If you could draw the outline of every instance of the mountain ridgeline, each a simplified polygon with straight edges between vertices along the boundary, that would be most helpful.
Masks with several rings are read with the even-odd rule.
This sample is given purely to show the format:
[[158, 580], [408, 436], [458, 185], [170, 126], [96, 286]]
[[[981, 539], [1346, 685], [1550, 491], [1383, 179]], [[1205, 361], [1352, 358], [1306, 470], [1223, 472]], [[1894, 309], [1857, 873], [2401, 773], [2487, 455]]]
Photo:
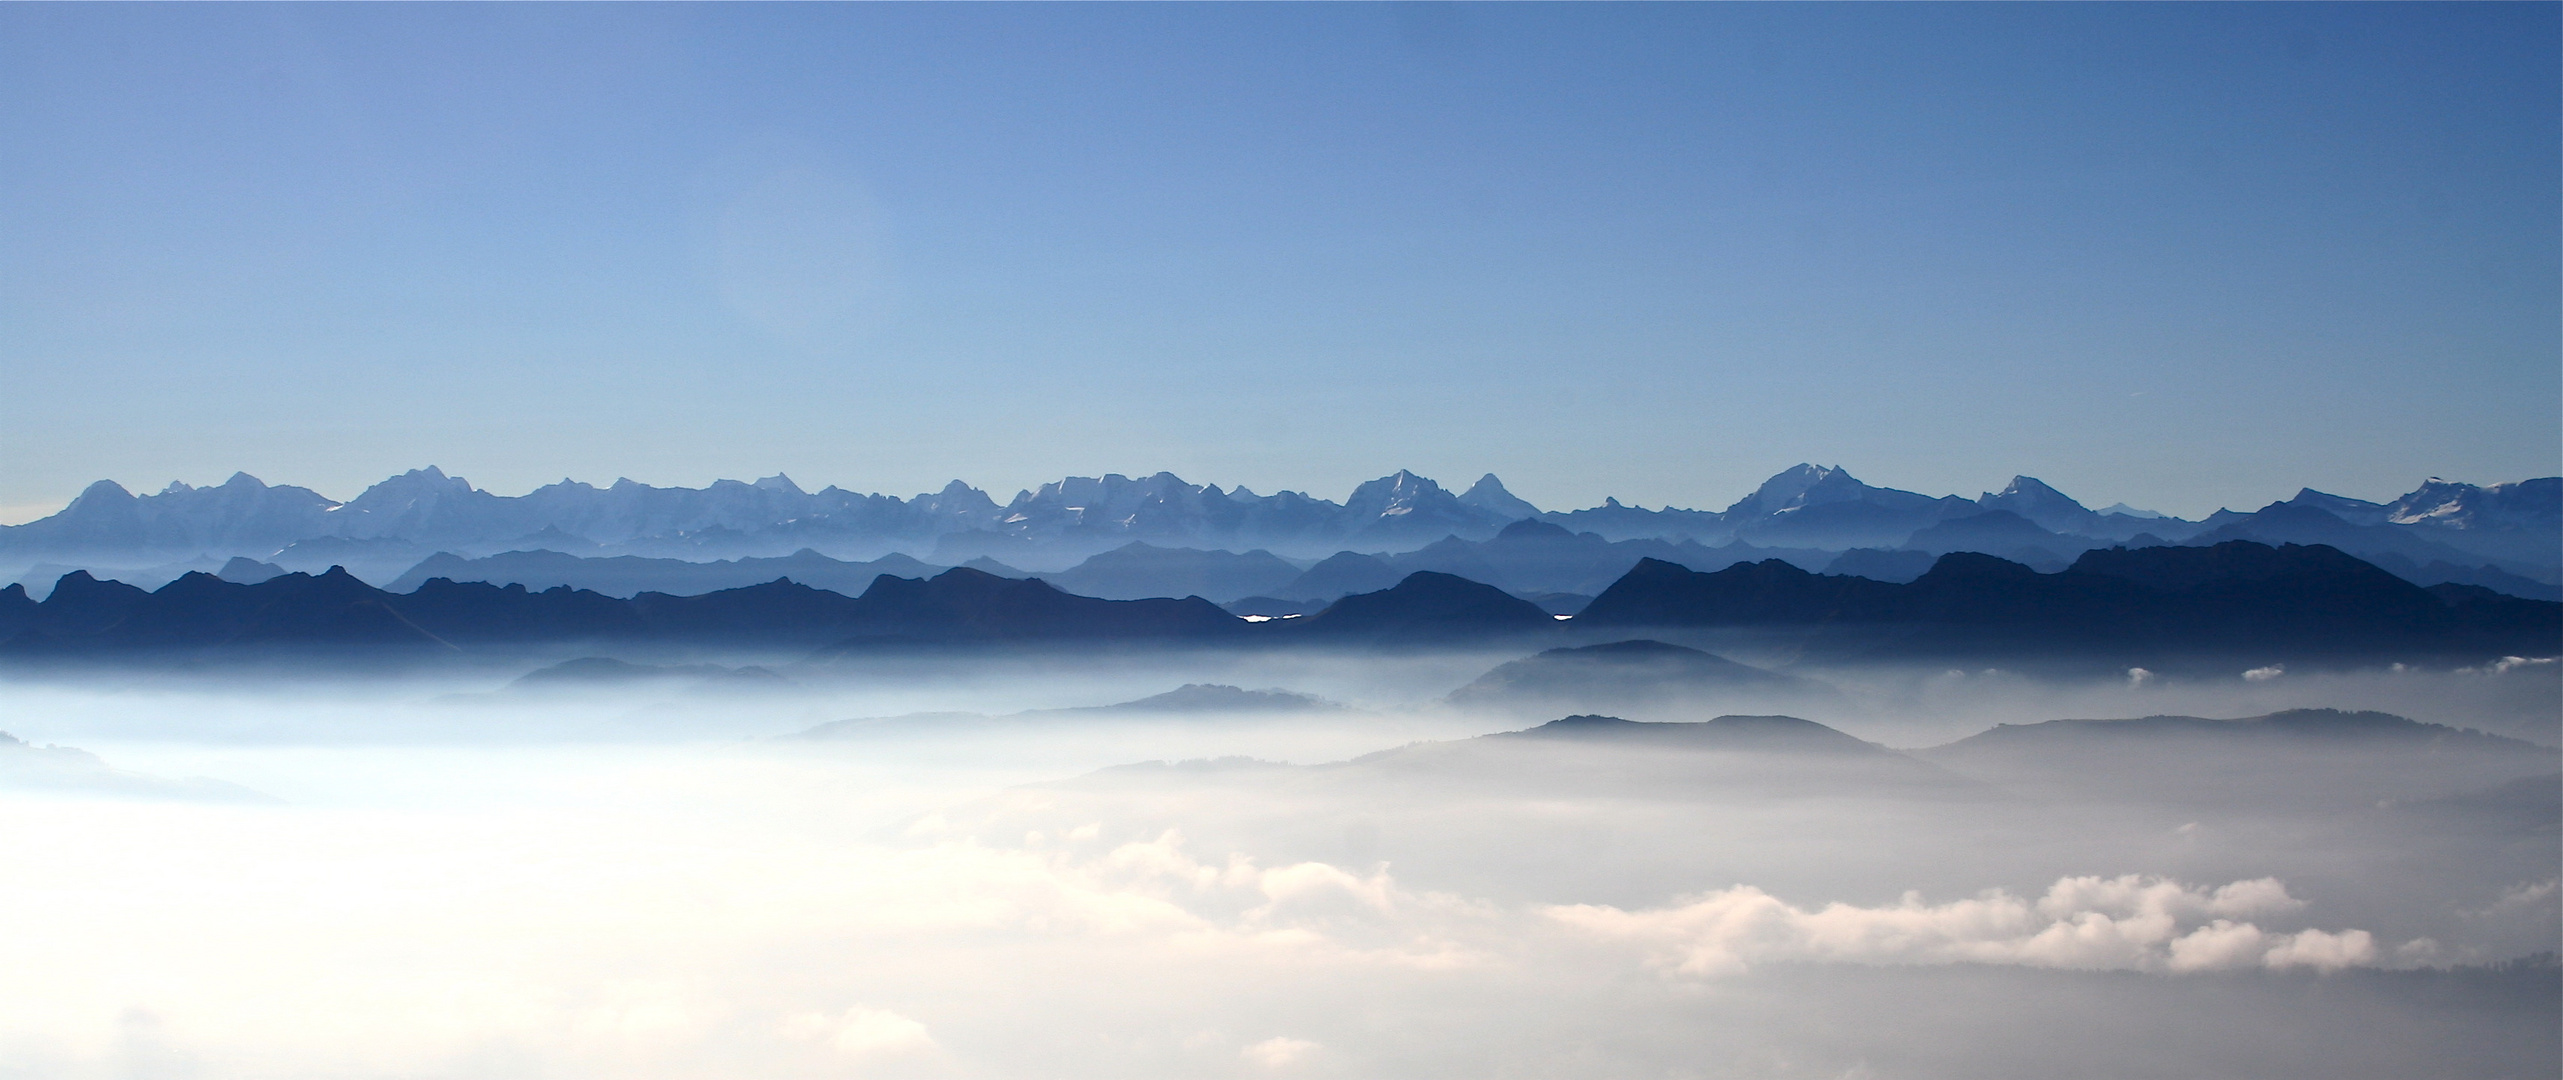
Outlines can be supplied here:
[[1881, 657], [2109, 656], [2137, 663], [2173, 664], [2200, 657], [2236, 657], [2275, 661], [2379, 656], [2439, 660], [2487, 655], [2554, 655], [2563, 644], [2563, 604], [2512, 597], [2467, 585], [2417, 586], [2331, 547], [2227, 542], [2210, 547], [2116, 548], [2086, 552], [2066, 570], [2051, 574], [1979, 553], [1951, 553], [1909, 584], [1813, 573], [1774, 559], [1706, 573], [1659, 561], [1642, 562], [1585, 608], [1576, 621], [1586, 627], [1802, 627], [1811, 632], [1816, 653]]
[[[1951, 553], [1909, 584], [1813, 573], [1775, 559], [1706, 572], [1644, 558], [1570, 620], [1484, 582], [1421, 570], [1384, 589], [1349, 595], [1301, 618], [1240, 618], [1199, 597], [1117, 600], [1075, 595], [1046, 582], [957, 567], [923, 579], [880, 574], [855, 596], [783, 580], [689, 596], [647, 592], [627, 599], [561, 586], [543, 590], [432, 578], [406, 594], [377, 589], [339, 568], [319, 575], [284, 573], [249, 585], [193, 572], [153, 592], [75, 571], [38, 602], [16, 584], [0, 590], [0, 655], [19, 662], [307, 651], [434, 657], [544, 645], [629, 642], [795, 651], [822, 659], [899, 648], [1423, 647], [1497, 640], [1575, 645], [1598, 634], [1617, 641], [1643, 631], [1755, 630], [1791, 636], [1811, 657], [1861, 661], [1972, 658], [2167, 665], [2208, 658], [2268, 662], [2468, 662], [2508, 655], [2553, 656], [2563, 644], [2563, 606], [2456, 584], [2421, 588], [2333, 548], [2230, 541], [2211, 547], [2114, 548], [2089, 552], [2053, 575], [1979, 553]], [[1507, 693], [1634, 665], [1670, 666], [1697, 680], [1743, 677], [1674, 645], [1624, 645], [1554, 654], [1501, 680]], [[1776, 682], [1762, 689], [1785, 695], [1801, 690]]]
[[686, 490], [621, 481], [602, 488], [567, 480], [509, 498], [430, 468], [387, 479], [343, 504], [302, 487], [270, 486], [243, 473], [211, 488], [176, 484], [142, 497], [102, 480], [51, 517], [0, 530], [0, 574], [41, 590], [74, 568], [150, 589], [196, 569], [237, 581], [343, 566], [359, 578], [403, 593], [432, 578], [583, 588], [619, 597], [703, 594], [784, 577], [852, 595], [881, 573], [922, 578], [957, 565], [1015, 578], [1038, 574], [1074, 593], [1117, 599], [1198, 595], [1224, 604], [1252, 598], [1310, 609], [1427, 571], [1470, 578], [1567, 612], [1647, 558], [1707, 571], [1776, 557], [1806, 570], [1910, 582], [1942, 554], [1971, 550], [2053, 573], [2092, 549], [2247, 542], [2334, 546], [2418, 585], [2467, 584], [2532, 598], [2563, 599], [2563, 477], [2479, 486], [2433, 479], [2389, 504], [2308, 491], [2248, 513], [2224, 511], [2195, 522], [2117, 506], [2098, 512], [2029, 476], [1973, 498], [1934, 496], [1865, 484], [1841, 469], [1802, 465], [1781, 472], [1721, 511], [1605, 505], [1563, 512], [1540, 511], [1489, 474], [1458, 493], [1406, 471], [1358, 485], [1344, 501], [1189, 483], [1171, 474], [1066, 479], [999, 501], [961, 482], [908, 498], [827, 488], [811, 493], [784, 476]]

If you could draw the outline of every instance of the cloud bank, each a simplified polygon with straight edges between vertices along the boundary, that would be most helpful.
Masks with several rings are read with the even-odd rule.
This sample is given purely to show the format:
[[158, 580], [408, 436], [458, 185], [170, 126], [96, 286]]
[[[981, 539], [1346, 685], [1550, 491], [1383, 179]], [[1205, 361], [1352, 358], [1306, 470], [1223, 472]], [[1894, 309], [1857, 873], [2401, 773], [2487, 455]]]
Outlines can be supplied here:
[[2371, 934], [2361, 930], [2272, 933], [2245, 919], [2292, 914], [2305, 906], [2272, 877], [2238, 881], [2212, 889], [2133, 874], [2061, 878], [2035, 901], [1993, 888], [1973, 898], [1932, 905], [1910, 891], [1892, 906], [1866, 907], [1837, 902], [1812, 910], [1792, 905], [1744, 884], [1691, 897], [1672, 906], [1634, 911], [1601, 905], [1556, 905], [1542, 909], [1549, 918], [1599, 937], [1639, 943], [1654, 953], [1651, 961], [1685, 976], [1741, 974], [1755, 964], [1792, 961], [1870, 964], [1993, 964], [2065, 969], [2167, 972], [2303, 967], [2326, 971], [2375, 964], [2378, 952]]

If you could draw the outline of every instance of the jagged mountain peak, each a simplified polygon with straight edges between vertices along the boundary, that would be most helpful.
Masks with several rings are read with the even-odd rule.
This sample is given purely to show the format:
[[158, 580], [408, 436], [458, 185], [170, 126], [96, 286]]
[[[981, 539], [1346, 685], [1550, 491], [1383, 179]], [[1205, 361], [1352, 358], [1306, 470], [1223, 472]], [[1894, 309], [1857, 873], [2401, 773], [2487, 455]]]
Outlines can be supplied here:
[[2090, 523], [2097, 515], [2080, 503], [2037, 478], [2018, 474], [1999, 492], [1982, 494], [1976, 503], [1987, 510], [2012, 513], [2043, 528], [2059, 532], [2072, 532]]
[[171, 480], [157, 495], [184, 495], [202, 492], [207, 494], [218, 493], [232, 497], [251, 497], [271, 489], [262, 480], [243, 471], [237, 471], [220, 484], [200, 488], [180, 480]]
[[1120, 473], [1107, 473], [1100, 477], [1070, 476], [1042, 486], [1037, 490], [1019, 493], [1014, 503], [1069, 501], [1083, 506], [1126, 499], [1133, 496], [1162, 498], [1171, 494], [1208, 493], [1216, 488], [1197, 488], [1171, 472], [1161, 471], [1155, 474], [1135, 479]]
[[2388, 519], [2398, 524], [2412, 524], [2437, 519], [2444, 523], [2463, 516], [2483, 490], [2477, 486], [2433, 476], [2426, 479], [2419, 487], [2387, 505]]
[[2300, 490], [2289, 502], [2328, 506], [2332, 505], [2353, 506], [2362, 508], [2382, 510], [2385, 505], [2377, 503], [2331, 494], [2307, 487]]
[[1999, 499], [2027, 498], [2032, 499], [2053, 499], [2080, 504], [2048, 484], [2037, 478], [2025, 475], [2015, 475], [2001, 491], [1980, 496], [1979, 503], [1987, 503]]
[[955, 478], [937, 492], [919, 494], [909, 501], [910, 507], [932, 513], [955, 515], [964, 519], [973, 520], [997, 514], [1001, 506], [985, 492]]
[[[582, 481], [565, 477], [559, 481], [536, 488], [528, 497], [578, 497], [585, 494], [616, 490], [615, 488], [600, 489]], [[629, 484], [629, 481], [618, 478], [617, 484]]]
[[1439, 491], [1439, 486], [1436, 482], [1405, 469], [1400, 469], [1395, 472], [1358, 486], [1356, 490], [1378, 486], [1384, 486], [1393, 490], [1405, 490], [1417, 487], [1429, 487]]
[[347, 504], [352, 508], [406, 501], [446, 494], [469, 494], [475, 491], [466, 478], [445, 474], [439, 467], [429, 466], [390, 477], [373, 485]]
[[406, 499], [446, 493], [469, 493], [475, 490], [466, 478], [446, 474], [437, 466], [408, 471], [383, 480], [369, 487], [355, 499], [348, 501], [351, 506], [371, 500], [379, 502], [385, 499]]
[[1344, 505], [1367, 516], [1403, 513], [1428, 500], [1453, 498], [1437, 482], [1402, 469], [1396, 473], [1358, 485]]
[[2483, 486], [2431, 477], [2423, 485], [2386, 506], [2386, 520], [2399, 525], [2431, 524], [2460, 529], [2488, 529], [2508, 527], [2551, 529], [2563, 522], [2563, 477], [2549, 477]]
[[1459, 499], [1462, 504], [1516, 520], [1538, 516], [1540, 512], [1536, 506], [1509, 492], [1495, 474], [1489, 472], [1477, 480]]
[[2293, 498], [2280, 503], [2274, 503], [2271, 507], [2300, 507], [2318, 509], [2342, 520], [2361, 525], [2373, 525], [2382, 523], [2387, 519], [2388, 509], [2382, 504], [2327, 493], [2303, 487]]
[[1725, 513], [1731, 518], [1760, 517], [1820, 504], [1858, 499], [1869, 488], [1839, 466], [1822, 467], [1802, 462], [1772, 476], [1757, 487], [1755, 491], [1729, 507]]

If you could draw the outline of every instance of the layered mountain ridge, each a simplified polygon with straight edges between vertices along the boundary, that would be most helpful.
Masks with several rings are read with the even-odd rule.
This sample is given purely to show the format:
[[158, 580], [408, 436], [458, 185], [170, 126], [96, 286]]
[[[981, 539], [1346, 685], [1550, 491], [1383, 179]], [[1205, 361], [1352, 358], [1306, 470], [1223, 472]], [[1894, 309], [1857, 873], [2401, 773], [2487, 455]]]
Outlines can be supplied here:
[[275, 652], [378, 652], [420, 659], [593, 641], [782, 650], [823, 657], [910, 647], [1409, 647], [1504, 639], [1569, 643], [1602, 635], [1617, 645], [1547, 654], [1503, 679], [1505, 693], [1572, 684], [1597, 672], [1670, 666], [1696, 682], [1764, 681], [1671, 643], [1627, 640], [1631, 632], [1747, 628], [1797, 639], [1801, 654], [1850, 660], [1985, 657], [2154, 667], [2213, 657], [2218, 662], [2480, 662], [2505, 656], [2551, 657], [2563, 648], [2563, 604], [2515, 598], [2460, 584], [2423, 589], [2330, 547], [2227, 542], [2215, 546], [2093, 550], [2053, 575], [1979, 553], [1951, 553], [1910, 584], [1813, 574], [1775, 559], [1708, 572], [1643, 558], [1574, 618], [1560, 616], [1484, 582], [1426, 570], [1295, 618], [1239, 617], [1200, 597], [1114, 600], [1075, 595], [1044, 582], [956, 567], [926, 579], [879, 574], [856, 596], [785, 580], [683, 597], [646, 592], [626, 600], [564, 586], [541, 590], [432, 578], [408, 594], [382, 591], [335, 567], [321, 575], [286, 573], [250, 585], [193, 572], [153, 592], [74, 571], [38, 602], [21, 586], [0, 587], [0, 655], [18, 660], [204, 657]]
[[[685, 570], [673, 564], [824, 559], [910, 573], [963, 564], [1068, 578], [1100, 596], [1220, 594], [1231, 580], [1255, 584], [1243, 593], [1314, 603], [1378, 587], [1421, 569], [1462, 575], [1524, 594], [1593, 594], [1644, 556], [1706, 570], [1772, 556], [1816, 570], [1836, 561], [1888, 579], [1913, 577], [1936, 555], [1973, 550], [2054, 572], [2093, 548], [2248, 541], [2338, 546], [2418, 584], [2460, 583], [2539, 598], [2563, 597], [2563, 477], [2479, 486], [2433, 478], [2390, 504], [2306, 491], [2247, 513], [2225, 511], [2196, 522], [2118, 507], [2099, 512], [2027, 475], [1970, 500], [1866, 485], [1839, 467], [1796, 465], [1720, 511], [1621, 505], [1550, 513], [1514, 496], [1490, 473], [1459, 493], [1405, 470], [1360, 485], [1341, 503], [1287, 490], [1270, 495], [1189, 483], [1173, 475], [1073, 477], [1018, 493], [1005, 504], [961, 482], [908, 498], [829, 487], [811, 493], [784, 475], [695, 489], [561, 481], [519, 496], [498, 496], [432, 467], [389, 478], [342, 504], [303, 487], [271, 486], [242, 472], [211, 488], [175, 483], [149, 496], [100, 480], [55, 516], [0, 530], [0, 572], [40, 589], [73, 568], [149, 586], [242, 558], [282, 571], [316, 572], [337, 565], [377, 584], [474, 573], [465, 563], [516, 551], [623, 561], [624, 594], [733, 587], [765, 567], [741, 565], [729, 574]], [[583, 587], [602, 570], [555, 568]]]

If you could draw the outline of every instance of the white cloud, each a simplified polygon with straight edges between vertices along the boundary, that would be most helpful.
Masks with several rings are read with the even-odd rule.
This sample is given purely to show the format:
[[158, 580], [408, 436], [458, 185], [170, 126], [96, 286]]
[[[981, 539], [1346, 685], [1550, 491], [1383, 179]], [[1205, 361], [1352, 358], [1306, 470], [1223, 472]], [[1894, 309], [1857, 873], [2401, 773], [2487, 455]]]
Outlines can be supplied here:
[[2270, 945], [2268, 937], [2256, 925], [2217, 918], [2213, 922], [2169, 943], [2166, 967], [2175, 971], [2189, 971], [2231, 969], [2249, 966], [2268, 953]]
[[2284, 674], [2284, 665], [2273, 664], [2244, 671], [2241, 676], [2247, 681], [2254, 682], [2266, 682], [2277, 678]]
[[2372, 936], [2364, 930], [2350, 930], [2337, 933], [2309, 929], [2277, 941], [2264, 956], [2264, 964], [2273, 968], [2307, 966], [2326, 971], [2374, 964], [2377, 953]]
[[1092, 857], [1058, 849], [990, 848], [965, 839], [947, 840], [900, 854], [896, 882], [867, 912], [874, 921], [925, 929], [1017, 928], [1053, 935], [1148, 936], [1181, 941], [1190, 950], [1282, 950], [1304, 957], [1432, 969], [1482, 963], [1480, 951], [1459, 942], [1455, 933], [1500, 916], [1492, 905], [1443, 894], [1403, 890], [1383, 868], [1363, 874], [1312, 860], [1268, 867], [1239, 852], [1215, 859], [1194, 856], [1181, 832], [1167, 829], [1151, 840], [1126, 842]]
[[[1103, 797], [1052, 787], [985, 792], [1032, 769], [907, 777], [901, 764], [580, 747], [480, 751], [310, 751], [309, 772], [364, 765], [366, 781], [275, 809], [17, 799], [0, 856], [46, 873], [0, 898], [11, 924], [43, 928], [0, 946], [8, 967], [55, 974], [0, 993], [0, 1073], [114, 1075], [120, 1011], [137, 1004], [164, 1018], [150, 1036], [214, 1074], [370, 1077], [377, 1062], [481, 1062], [494, 1046], [568, 1076], [1381, 1074], [1382, 1048], [1494, 1057], [1573, 1026], [1652, 1058], [1715, 1041], [1642, 1006], [1728, 988], [1645, 977], [1646, 968], [1820, 962], [1807, 994], [1907, 979], [1850, 965], [1970, 963], [2163, 971], [2429, 962], [2514, 955], [2512, 924], [2457, 923], [2491, 905], [2515, 923], [2552, 910], [2557, 886], [2540, 879], [2496, 895], [2519, 871], [2430, 892], [2382, 870], [2334, 881], [2322, 898], [2448, 917], [2397, 929], [2447, 942], [2438, 961], [2335, 927], [2303, 933], [2302, 906], [2274, 879], [2194, 886], [2137, 877], [2066, 878], [2050, 890], [1894, 899], [1894, 865], [1850, 864], [1870, 847], [1797, 845], [1716, 881], [1766, 881], [1759, 868], [1841, 859], [1833, 888], [1889, 891], [1788, 893], [1801, 907], [1750, 889], [1664, 900], [1695, 883], [1698, 852], [1769, 834], [1773, 817], [1706, 823], [1689, 807], [1653, 816], [1644, 801], [1345, 804], [1240, 789], [1217, 804], [1145, 790]], [[2145, 866], [2177, 816], [2057, 856], [2100, 866]], [[1804, 819], [1960, 850], [1967, 833], [1901, 832], [1864, 806]], [[1452, 821], [1517, 820], [1526, 804], [1573, 831], [1429, 835]], [[2231, 811], [2201, 833], [2246, 866], [2266, 833]], [[2053, 980], [1978, 972], [1945, 986], [1989, 986], [1986, 1017]], [[1605, 875], [1560, 874], [1539, 847], [1589, 838]], [[1761, 1014], [1734, 1014], [1735, 1045], [1804, 1043]], [[1532, 902], [1640, 897], [1572, 921]], [[1397, 843], [1333, 844], [1343, 821], [1378, 822]], [[1565, 1013], [1517, 987], [1597, 989]], [[504, 771], [488, 792], [448, 793], [463, 767]], [[1857, 1046], [1788, 1074], [1835, 1076], [1873, 1046]], [[1230, 820], [1251, 814], [1290, 822], [1264, 834]], [[1625, 931], [1624, 942], [1592, 936], [1587, 923]]]
[[799, 1041], [824, 1043], [849, 1060], [866, 1061], [922, 1055], [935, 1052], [940, 1048], [924, 1024], [893, 1011], [875, 1009], [857, 1005], [836, 1016], [814, 1012], [791, 1015], [782, 1024], [782, 1034]]
[[1973, 898], [1931, 905], [1909, 892], [1896, 905], [1870, 908], [1836, 902], [1817, 909], [1798, 908], [1749, 885], [1702, 894], [1673, 907], [1634, 911], [1590, 904], [1544, 908], [1551, 918], [1589, 933], [1643, 944], [1655, 952], [1655, 961], [1681, 974], [1714, 976], [1742, 972], [1758, 962], [1807, 961], [1883, 964], [1984, 963], [2054, 968], [2189, 971], [2259, 966], [2336, 968], [2374, 962], [2374, 944], [2366, 932], [2271, 934], [2242, 918], [2292, 913], [2304, 906], [2273, 878], [2238, 881], [2211, 890], [2160, 878], [2127, 875], [2060, 878], [2035, 902], [1994, 889]]
[[2524, 883], [2505, 888], [2492, 904], [2478, 911], [2468, 913], [2477, 917], [2494, 916], [2535, 908], [2554, 898], [2559, 889], [2563, 889], [2563, 879], [2548, 879], [2542, 882]]
[[1296, 1063], [1321, 1047], [1317, 1042], [1284, 1036], [1276, 1036], [1242, 1047], [1241, 1057], [1251, 1063], [1267, 1069], [1281, 1069]]
[[2457, 674], [2482, 675], [2500, 675], [2522, 668], [2554, 664], [2558, 662], [2557, 658], [2532, 658], [2516, 656], [2506, 656], [2488, 664], [2457, 669]]

